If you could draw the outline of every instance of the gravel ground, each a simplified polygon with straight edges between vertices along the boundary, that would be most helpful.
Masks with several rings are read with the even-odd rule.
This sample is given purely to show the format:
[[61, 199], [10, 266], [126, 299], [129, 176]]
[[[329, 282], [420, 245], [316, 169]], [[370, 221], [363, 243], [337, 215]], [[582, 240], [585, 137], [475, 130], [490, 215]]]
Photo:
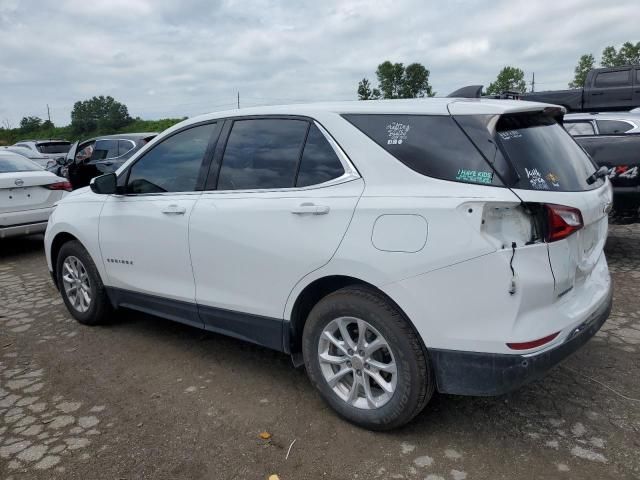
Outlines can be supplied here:
[[[588, 344], [542, 380], [512, 394], [495, 398], [473, 398], [437, 395], [418, 418], [406, 428], [390, 433], [370, 433], [339, 420], [319, 399], [301, 370], [294, 369], [285, 355], [153, 317], [131, 312], [120, 313], [109, 326], [93, 328], [81, 326], [71, 319], [49, 279], [40, 237], [0, 242], [0, 479], [136, 479], [140, 478], [239, 479], [265, 479], [276, 473], [280, 479], [462, 479], [640, 478], [640, 295], [640, 225], [613, 225], [606, 249], [615, 284], [614, 312], [599, 334]], [[260, 439], [260, 432], [270, 432], [270, 439]]]

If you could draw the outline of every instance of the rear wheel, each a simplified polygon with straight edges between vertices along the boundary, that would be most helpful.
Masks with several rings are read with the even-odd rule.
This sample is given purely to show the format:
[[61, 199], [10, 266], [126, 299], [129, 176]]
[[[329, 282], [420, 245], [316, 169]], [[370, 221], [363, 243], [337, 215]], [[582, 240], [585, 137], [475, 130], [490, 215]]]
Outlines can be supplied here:
[[58, 285], [64, 302], [72, 316], [81, 323], [89, 325], [96, 325], [105, 322], [112, 310], [111, 305], [96, 267], [86, 249], [77, 241], [71, 241], [64, 244], [59, 251], [56, 267]]
[[400, 311], [383, 296], [372, 289], [357, 286], [344, 288], [325, 297], [311, 311], [303, 332], [303, 353], [308, 375], [327, 403], [346, 419], [365, 428], [383, 430], [398, 427], [408, 422], [423, 409], [434, 391], [434, 382], [429, 363], [419, 338]]

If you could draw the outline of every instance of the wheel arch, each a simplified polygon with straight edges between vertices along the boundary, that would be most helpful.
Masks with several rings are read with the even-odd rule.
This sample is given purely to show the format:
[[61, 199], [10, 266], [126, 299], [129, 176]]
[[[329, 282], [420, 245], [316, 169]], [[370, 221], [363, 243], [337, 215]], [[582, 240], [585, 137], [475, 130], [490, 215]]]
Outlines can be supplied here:
[[294, 357], [299, 356], [302, 350], [302, 333], [309, 314], [313, 308], [321, 299], [334, 292], [348, 286], [361, 286], [372, 290], [391, 303], [402, 315], [420, 340], [425, 356], [428, 352], [424, 340], [411, 320], [400, 306], [386, 293], [374, 285], [361, 279], [345, 275], [330, 275], [316, 279], [303, 288], [293, 304], [288, 324], [284, 330], [284, 347], [286, 352], [291, 353]]
[[64, 244], [70, 241], [78, 241], [81, 245], [82, 243], [77, 237], [72, 234], [68, 232], [64, 231], [56, 234], [51, 243], [50, 253], [52, 272], [52, 277], [55, 284], [58, 289], [60, 288], [58, 284], [57, 277], [57, 260], [60, 250]]

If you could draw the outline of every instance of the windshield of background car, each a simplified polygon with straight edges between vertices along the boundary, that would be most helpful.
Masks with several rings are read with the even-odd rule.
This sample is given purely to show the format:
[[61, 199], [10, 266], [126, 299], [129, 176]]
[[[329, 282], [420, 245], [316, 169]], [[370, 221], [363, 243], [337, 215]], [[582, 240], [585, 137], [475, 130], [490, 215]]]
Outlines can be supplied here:
[[550, 116], [542, 112], [522, 113], [502, 115], [461, 115], [454, 117], [487, 159], [494, 159], [496, 165], [507, 164], [509, 168], [503, 177], [507, 185], [512, 188], [530, 190], [567, 191], [583, 191], [597, 188], [602, 185], [603, 180], [599, 180], [590, 185], [587, 180], [598, 168], [569, 134]]
[[42, 170], [42, 167], [28, 159], [17, 155], [6, 155], [2, 154], [4, 155], [0, 155], [0, 173], [22, 172], [31, 171], [37, 171]]
[[47, 154], [65, 154], [69, 151], [71, 144], [67, 142], [52, 142], [50, 143], [38, 143], [37, 148], [40, 153]]

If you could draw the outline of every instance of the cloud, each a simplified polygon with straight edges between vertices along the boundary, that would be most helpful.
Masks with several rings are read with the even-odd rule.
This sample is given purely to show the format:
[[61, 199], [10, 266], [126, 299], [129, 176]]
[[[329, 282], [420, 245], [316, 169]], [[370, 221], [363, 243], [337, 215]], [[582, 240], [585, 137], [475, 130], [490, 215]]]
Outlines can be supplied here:
[[92, 0], [28, 1], [4, 0], [0, 4], [0, 85], [0, 120], [7, 118], [15, 125], [26, 114], [44, 117], [49, 103], [55, 124], [66, 124], [74, 102], [96, 95], [111, 95], [127, 104], [132, 115], [147, 118], [191, 115], [233, 107], [239, 90], [242, 106], [291, 102], [354, 99], [358, 80], [365, 76], [374, 81], [376, 65], [387, 59], [406, 63], [420, 62], [429, 68], [434, 89], [444, 95], [463, 85], [491, 82], [502, 67], [510, 64], [524, 69], [528, 78], [535, 72], [538, 88], [566, 88], [580, 54], [589, 53], [599, 56], [604, 46], [637, 40], [636, 18], [640, 18], [640, 3], [636, 0], [566, 0], [562, 2], [520, 0], [378, 1], [353, 0], [301, 1], [241, 0]]

